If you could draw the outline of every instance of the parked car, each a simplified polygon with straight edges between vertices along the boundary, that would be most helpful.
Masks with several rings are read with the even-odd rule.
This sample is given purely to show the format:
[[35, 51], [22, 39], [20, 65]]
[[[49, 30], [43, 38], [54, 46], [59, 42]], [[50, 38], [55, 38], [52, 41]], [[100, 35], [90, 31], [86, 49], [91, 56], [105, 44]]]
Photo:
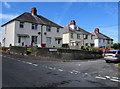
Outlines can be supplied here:
[[106, 62], [106, 63], [113, 62], [120, 62], [120, 50], [110, 50], [106, 52], [103, 54], [103, 55]]

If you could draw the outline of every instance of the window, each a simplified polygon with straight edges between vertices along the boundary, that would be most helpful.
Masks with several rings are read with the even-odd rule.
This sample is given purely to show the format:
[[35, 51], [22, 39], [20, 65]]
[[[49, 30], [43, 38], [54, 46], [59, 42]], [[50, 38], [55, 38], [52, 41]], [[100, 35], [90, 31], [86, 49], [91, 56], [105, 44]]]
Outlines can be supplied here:
[[99, 39], [99, 44], [101, 41], [101, 39]]
[[105, 43], [105, 39], [103, 39], [103, 43]]
[[51, 32], [51, 27], [49, 26], [47, 26], [46, 29], [47, 32]]
[[20, 22], [20, 26], [19, 24], [20, 28], [24, 28], [24, 22]]
[[88, 35], [84, 35], [84, 39], [88, 39]]
[[77, 34], [77, 39], [80, 39], [80, 34]]
[[32, 43], [37, 44], [37, 36], [32, 36]]
[[18, 39], [18, 43], [21, 43], [21, 37], [19, 35]]
[[88, 46], [88, 43], [85, 43], [85, 46]]
[[93, 38], [93, 36], [91, 36], [91, 41]]
[[35, 30], [37, 29], [37, 24], [32, 24], [32, 29]]
[[58, 45], [59, 44], [61, 43], [61, 39], [57, 39], [56, 41]]
[[46, 39], [46, 43], [49, 44], [51, 44], [51, 37], [47, 37]]
[[57, 34], [59, 32], [59, 28], [57, 28]]
[[70, 37], [73, 38], [73, 33], [71, 33]]
[[108, 45], [110, 42], [108, 39], [107, 41]]

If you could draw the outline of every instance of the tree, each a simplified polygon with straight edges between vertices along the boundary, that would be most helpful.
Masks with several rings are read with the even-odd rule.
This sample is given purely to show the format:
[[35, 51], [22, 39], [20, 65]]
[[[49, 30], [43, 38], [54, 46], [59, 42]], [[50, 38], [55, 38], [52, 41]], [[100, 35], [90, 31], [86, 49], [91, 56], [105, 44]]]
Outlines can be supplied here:
[[112, 48], [116, 49], [120, 49], [120, 43], [116, 43], [112, 45], [114, 46]]

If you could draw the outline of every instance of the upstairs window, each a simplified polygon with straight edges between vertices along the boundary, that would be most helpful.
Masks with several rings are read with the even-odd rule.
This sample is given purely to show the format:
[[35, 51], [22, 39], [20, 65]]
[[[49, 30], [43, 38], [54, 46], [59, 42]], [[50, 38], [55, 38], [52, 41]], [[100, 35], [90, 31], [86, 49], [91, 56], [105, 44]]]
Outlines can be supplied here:
[[77, 34], [77, 39], [80, 39], [80, 34]]
[[88, 39], [88, 35], [84, 35], [84, 39]]
[[33, 30], [37, 30], [37, 24], [32, 24], [32, 28]]
[[51, 27], [49, 26], [47, 26], [46, 29], [47, 32], [51, 32]]
[[22, 28], [24, 28], [24, 22], [20, 22], [20, 23], [19, 27]]
[[57, 34], [59, 32], [59, 28], [57, 28]]
[[105, 43], [105, 39], [103, 39], [103, 43]]
[[70, 37], [73, 38], [73, 33], [72, 34], [71, 32]]

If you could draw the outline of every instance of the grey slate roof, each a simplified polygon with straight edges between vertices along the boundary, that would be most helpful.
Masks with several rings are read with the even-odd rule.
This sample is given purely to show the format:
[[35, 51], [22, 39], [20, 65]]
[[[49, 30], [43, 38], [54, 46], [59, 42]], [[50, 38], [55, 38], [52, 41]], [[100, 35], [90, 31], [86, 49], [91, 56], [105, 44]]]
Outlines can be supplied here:
[[113, 39], [99, 32], [99, 33], [92, 32], [93, 35], [95, 35], [95, 38], [104, 39], [109, 40], [113, 40]]
[[23, 13], [23, 14], [19, 16], [8, 22], [2, 25], [3, 26], [15, 20], [18, 21], [28, 22], [33, 23], [45, 25], [50, 26], [62, 28], [63, 27], [55, 23], [40, 15], [33, 15], [30, 13]]
[[[63, 30], [66, 30], [68, 32], [72, 32], [79, 33], [87, 35], [91, 34], [92, 36], [92, 34], [79, 27], [78, 26], [78, 30], [72, 29], [69, 27], [69, 25], [65, 26], [64, 26]], [[65, 33], [66, 33], [66, 32], [65, 31]]]

